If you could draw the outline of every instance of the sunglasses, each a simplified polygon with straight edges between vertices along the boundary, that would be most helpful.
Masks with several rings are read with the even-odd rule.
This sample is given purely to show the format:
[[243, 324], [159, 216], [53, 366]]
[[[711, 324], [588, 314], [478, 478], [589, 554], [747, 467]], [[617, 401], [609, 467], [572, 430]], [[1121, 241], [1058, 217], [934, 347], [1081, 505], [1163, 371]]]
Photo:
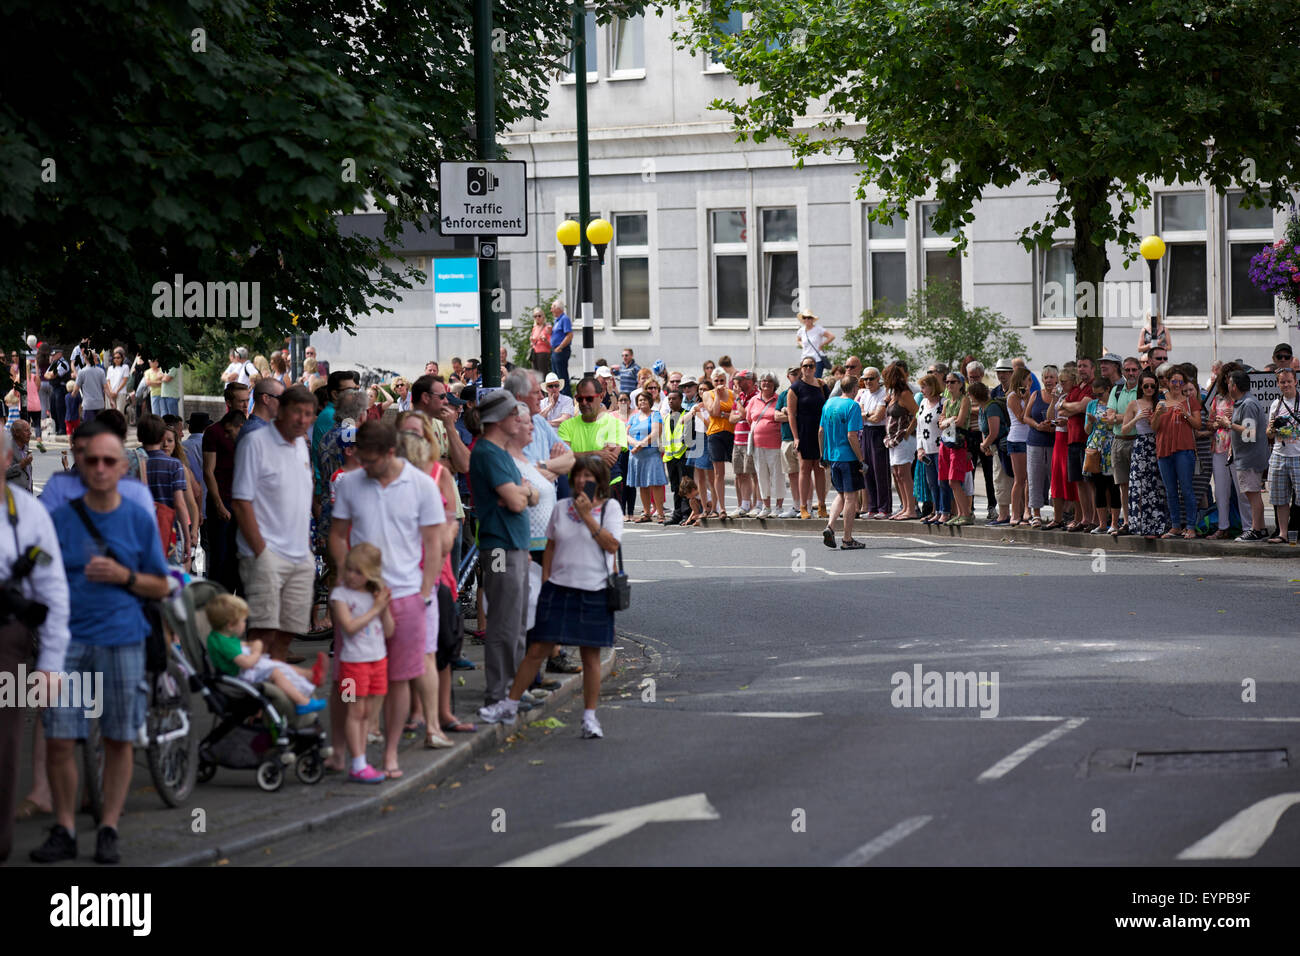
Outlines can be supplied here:
[[584, 396], [580, 395], [577, 400], [581, 404], [599, 401], [599, 397], [594, 395], [588, 395]]
[[561, 386], [557, 383], [553, 383], [555, 384], [550, 384], [545, 387], [549, 390], [558, 390]]
[[1151, 389], [1155, 389], [1157, 387], [1155, 383], [1147, 382], [1142, 385], [1143, 390]]
[[1170, 379], [1168, 384], [1172, 386], [1180, 386], [1185, 384], [1183, 380], [1179, 379]]
[[865, 381], [877, 381], [879, 377], [875, 376], [864, 376], [863, 379]]
[[105, 456], [87, 456], [83, 457], [86, 465], [93, 468], [102, 465], [108, 467], [113, 467], [123, 460], [119, 457]]
[[806, 368], [815, 369], [816, 367], [815, 363], [813, 364], [807, 364], [801, 365], [801, 368]]

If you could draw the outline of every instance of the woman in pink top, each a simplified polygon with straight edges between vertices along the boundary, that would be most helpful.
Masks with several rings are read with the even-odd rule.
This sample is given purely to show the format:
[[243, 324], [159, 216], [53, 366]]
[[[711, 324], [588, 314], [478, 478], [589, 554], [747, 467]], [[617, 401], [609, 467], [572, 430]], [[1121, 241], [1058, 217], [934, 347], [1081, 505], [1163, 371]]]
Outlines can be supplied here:
[[760, 376], [758, 392], [749, 401], [745, 408], [745, 417], [750, 426], [753, 448], [754, 463], [763, 506], [754, 516], [760, 518], [771, 517], [773, 499], [781, 499], [785, 492], [783, 465], [781, 453], [781, 424], [776, 417], [776, 407], [778, 399], [776, 376], [770, 373]]
[[545, 311], [539, 307], [533, 310], [533, 323], [530, 333], [530, 340], [533, 371], [543, 377], [551, 371], [550, 361], [552, 349], [550, 343], [552, 332], [552, 325], [546, 321]]

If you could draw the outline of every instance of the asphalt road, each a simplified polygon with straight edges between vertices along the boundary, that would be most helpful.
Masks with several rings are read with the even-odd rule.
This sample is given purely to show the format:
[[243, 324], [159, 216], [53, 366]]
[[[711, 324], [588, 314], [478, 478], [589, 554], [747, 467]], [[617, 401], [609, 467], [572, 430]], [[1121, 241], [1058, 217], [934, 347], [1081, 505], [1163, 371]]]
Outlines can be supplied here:
[[[232, 865], [496, 865], [506, 863], [621, 865], [1175, 865], [1182, 854], [1212, 865], [1293, 865], [1300, 860], [1300, 810], [1284, 812], [1300, 795], [1300, 662], [1296, 654], [1300, 563], [1282, 560], [1164, 558], [1057, 549], [865, 535], [865, 552], [826, 551], [813, 521], [806, 533], [629, 528], [625, 546], [634, 607], [619, 617], [620, 665], [601, 702], [604, 740], [579, 739], [576, 703], [553, 730], [522, 725], [508, 748], [441, 785], [390, 806], [382, 813], [231, 860]], [[974, 673], [976, 700], [906, 695], [896, 685], [920, 671]]]

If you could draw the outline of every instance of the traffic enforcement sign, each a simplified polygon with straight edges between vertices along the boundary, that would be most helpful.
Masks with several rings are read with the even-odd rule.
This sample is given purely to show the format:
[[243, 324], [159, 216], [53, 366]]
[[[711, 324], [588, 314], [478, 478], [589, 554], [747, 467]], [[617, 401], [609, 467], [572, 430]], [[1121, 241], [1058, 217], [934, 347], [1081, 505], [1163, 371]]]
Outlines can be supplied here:
[[526, 163], [522, 161], [494, 161], [490, 162], [439, 162], [439, 232], [443, 235], [499, 235], [522, 236], [528, 233], [527, 214]]

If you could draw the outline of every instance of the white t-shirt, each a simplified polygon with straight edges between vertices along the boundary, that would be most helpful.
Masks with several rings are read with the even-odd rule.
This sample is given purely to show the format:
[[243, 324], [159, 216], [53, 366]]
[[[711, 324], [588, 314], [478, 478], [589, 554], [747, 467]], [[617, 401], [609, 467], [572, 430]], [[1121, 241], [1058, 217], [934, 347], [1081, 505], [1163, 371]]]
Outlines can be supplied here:
[[1287, 458], [1300, 457], [1300, 395], [1294, 403], [1281, 398], [1274, 401], [1270, 408], [1269, 419], [1287, 419], [1291, 423], [1279, 429], [1279, 436], [1274, 442], [1273, 453]]
[[802, 349], [801, 358], [811, 358], [815, 360], [819, 360], [824, 357], [821, 351], [830, 334], [826, 329], [819, 324], [815, 324], [812, 329], [800, 328], [797, 333], [798, 341]]
[[128, 380], [131, 371], [129, 367], [124, 364], [120, 366], [113, 365], [105, 367], [106, 378], [109, 386], [116, 392], [121, 391], [123, 384]]
[[873, 393], [865, 388], [859, 388], [855, 397], [861, 409], [864, 426], [884, 427], [885, 423], [883, 419], [874, 423], [869, 420], [869, 415], [877, 409], [887, 404], [888, 396], [888, 390], [882, 385]]
[[395, 599], [418, 594], [422, 583], [421, 561], [423, 556], [421, 527], [444, 524], [446, 517], [438, 486], [430, 476], [403, 460], [402, 473], [385, 487], [360, 468], [342, 475], [335, 486], [335, 501], [332, 519], [351, 521], [350, 545], [370, 542], [380, 549], [383, 563], [383, 576]]
[[926, 455], [938, 454], [940, 436], [938, 425], [942, 403], [937, 401], [932, 405], [928, 405], [923, 397], [919, 403], [917, 438], [921, 449]]
[[553, 482], [544, 478], [534, 465], [518, 458], [513, 458], [522, 478], [538, 488], [539, 500], [537, 505], [529, 506], [526, 510], [529, 520], [530, 550], [541, 550], [545, 548], [551, 515], [557, 500], [557, 492]]
[[[608, 573], [614, 570], [615, 556], [604, 551], [597, 543], [587, 525], [578, 514], [570, 499], [564, 499], [553, 509], [547, 535], [555, 544], [549, 580], [555, 584], [587, 591], [603, 590]], [[591, 515], [621, 542], [624, 521], [622, 509], [617, 501], [609, 500], [603, 505], [604, 511], [602, 523], [600, 508], [594, 508]]]
[[[232, 499], [252, 502], [259, 530], [268, 548], [281, 557], [296, 563], [310, 557], [310, 525], [312, 505], [313, 475], [306, 440], [300, 436], [291, 443], [285, 440], [275, 423], [243, 435], [236, 447]], [[241, 530], [236, 537], [240, 556], [251, 556], [253, 552]]]
[[[362, 663], [382, 660], [388, 655], [383, 630], [382, 615], [378, 615], [355, 634], [342, 633], [342, 645], [339, 660], [351, 663]], [[345, 604], [351, 617], [355, 619], [369, 612], [374, 604], [374, 596], [368, 591], [356, 591], [340, 585], [333, 588], [328, 596], [331, 602], [338, 601]]]
[[250, 376], [254, 374], [259, 374], [255, 366], [249, 361], [237, 361], [230, 364], [222, 375], [228, 374], [233, 372], [238, 376], [236, 380], [238, 383], [246, 386], [250, 385]]

